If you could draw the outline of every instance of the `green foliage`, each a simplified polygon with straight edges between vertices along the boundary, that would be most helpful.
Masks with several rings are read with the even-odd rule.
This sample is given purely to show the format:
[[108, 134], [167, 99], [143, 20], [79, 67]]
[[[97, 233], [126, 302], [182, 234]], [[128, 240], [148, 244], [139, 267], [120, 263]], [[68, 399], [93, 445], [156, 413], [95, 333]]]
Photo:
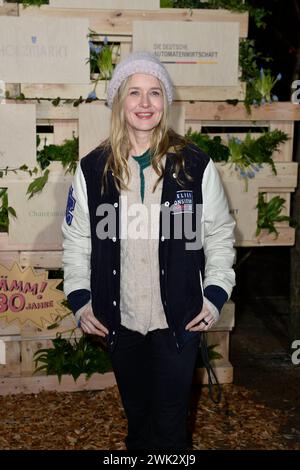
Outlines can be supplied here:
[[[218, 345], [219, 344], [216, 344], [208, 346], [208, 356], [210, 361], [213, 360], [218, 360], [223, 358], [223, 356], [221, 354], [214, 350]], [[201, 368], [204, 367], [204, 364], [201, 353], [201, 348], [199, 348], [199, 349], [196, 361], [196, 366], [197, 368]]]
[[270, 103], [273, 101], [278, 101], [277, 95], [272, 95], [272, 91], [277, 81], [281, 80], [281, 74], [278, 74], [276, 78], [273, 77], [270, 70], [265, 70], [261, 68], [258, 76], [250, 80], [250, 87], [253, 100], [252, 99], [252, 104], [256, 104], [258, 105], [265, 104], [266, 102]]
[[279, 149], [279, 145], [287, 141], [289, 136], [284, 132], [278, 129], [271, 131], [265, 132], [259, 137], [255, 139], [252, 138], [250, 133], [247, 134], [243, 144], [243, 153], [245, 157], [259, 165], [264, 163], [270, 165], [274, 174], [276, 174], [275, 166], [272, 158], [272, 154]]
[[113, 70], [113, 64], [112, 60], [114, 44], [108, 44], [108, 40], [106, 36], [102, 42], [97, 42], [89, 41], [90, 52], [90, 56], [87, 60], [87, 63], [91, 63], [90, 64], [91, 73], [99, 73], [100, 76], [99, 79], [109, 80], [111, 78]]
[[256, 236], [258, 236], [262, 229], [267, 229], [269, 233], [275, 233], [278, 237], [278, 232], [275, 226], [276, 222], [288, 221], [293, 223], [292, 219], [288, 216], [280, 215], [284, 207], [285, 199], [278, 196], [273, 197], [269, 202], [266, 202], [264, 196], [267, 193], [259, 193], [258, 202], [257, 206], [258, 214]]
[[248, 82], [248, 81], [256, 78], [259, 74], [261, 65], [265, 65], [273, 60], [269, 57], [264, 57], [262, 53], [256, 51], [255, 45], [255, 41], [252, 39], [242, 39], [239, 44], [239, 64], [242, 71], [241, 80]]
[[277, 129], [268, 132], [264, 132], [259, 138], [253, 138], [249, 131], [243, 141], [233, 136], [228, 139], [228, 145], [224, 144], [219, 136], [209, 137], [209, 135], [194, 131], [192, 132], [190, 127], [185, 137], [194, 143], [211, 157], [215, 162], [227, 162], [234, 166], [235, 170], [238, 171], [240, 176], [245, 180], [247, 190], [248, 178], [253, 178], [257, 172], [261, 169], [263, 163], [270, 165], [274, 174], [276, 174], [276, 168], [271, 155], [278, 150], [280, 144], [288, 141], [288, 135], [282, 131]]
[[229, 155], [229, 150], [227, 146], [223, 144], [219, 136], [215, 136], [212, 138], [208, 136], [210, 135], [204, 134], [196, 131], [192, 131], [190, 127], [185, 136], [186, 138], [196, 144], [199, 148], [205, 152], [215, 161], [228, 161]]
[[[42, 171], [42, 175], [34, 179], [30, 184], [27, 190], [28, 198], [29, 199], [38, 193], [42, 191], [48, 180], [50, 170], [47, 168], [51, 162], [58, 161], [62, 163], [64, 169], [66, 169], [66, 173], [70, 172], [70, 173], [74, 174], [77, 166], [77, 162], [79, 158], [79, 141], [78, 137], [73, 136], [73, 139], [66, 139], [62, 145], [45, 145], [42, 149], [37, 151], [37, 160]], [[40, 137], [37, 135], [37, 148], [40, 144]], [[34, 172], [37, 173], [38, 169], [34, 169]]]
[[228, 162], [229, 162], [235, 165], [235, 169], [239, 171], [241, 176], [245, 178], [253, 178], [256, 172], [258, 172], [262, 164], [269, 164], [271, 167], [274, 174], [276, 174], [276, 169], [272, 157], [273, 152], [277, 151], [280, 144], [286, 142], [288, 138], [287, 134], [280, 130], [276, 129], [272, 131], [263, 133], [261, 136], [255, 139], [251, 137], [251, 132], [247, 133], [245, 140], [243, 142], [235, 137], [231, 137], [228, 142], [230, 154]]
[[8, 199], [7, 188], [1, 188], [0, 191], [0, 199], [1, 203], [0, 212], [0, 232], [8, 232], [9, 222], [9, 216], [17, 217], [15, 209], [14, 209], [8, 205]]
[[[79, 139], [73, 135], [73, 139], [66, 139], [62, 145], [45, 145], [42, 149], [37, 151], [37, 160], [42, 170], [44, 170], [51, 162], [56, 161], [60, 161], [62, 164], [64, 169], [66, 169], [66, 173], [70, 172], [70, 173], [74, 174], [76, 169], [78, 158], [79, 160]], [[40, 143], [40, 139], [38, 136], [37, 147]]]
[[35, 178], [34, 181], [29, 184], [26, 195], [27, 194], [29, 194], [29, 195], [28, 199], [32, 198], [34, 195], [42, 191], [48, 180], [49, 172], [49, 171], [50, 170], [46, 169], [42, 176]]
[[[59, 336], [52, 341], [54, 347], [52, 348], [37, 350], [34, 356], [35, 368], [34, 374], [40, 371], [46, 371], [47, 375], [52, 374], [57, 375], [60, 382], [63, 374], [71, 375], [75, 381], [82, 373], [86, 374], [86, 379], [90, 378], [95, 373], [104, 373], [111, 370], [111, 365], [108, 354], [100, 348], [95, 339], [85, 335], [83, 335], [80, 339], [68, 340]], [[38, 366], [39, 362], [42, 365]]]
[[23, 7], [32, 6], [40, 6], [44, 4], [49, 4], [49, 0], [19, 0], [17, 1], [13, 0], [11, 1], [7, 0], [7, 3], [17, 3], [22, 4], [25, 6]]
[[280, 74], [275, 78], [273, 78], [269, 70], [264, 71], [262, 65], [266, 66], [272, 59], [269, 57], [265, 57], [260, 53], [255, 50], [255, 40], [245, 39], [240, 41], [239, 56], [239, 64], [242, 71], [241, 80], [246, 83], [245, 107], [250, 115], [251, 109], [251, 105], [262, 105], [268, 102], [277, 101], [278, 99], [276, 95], [272, 95], [271, 92], [277, 81], [281, 78]]

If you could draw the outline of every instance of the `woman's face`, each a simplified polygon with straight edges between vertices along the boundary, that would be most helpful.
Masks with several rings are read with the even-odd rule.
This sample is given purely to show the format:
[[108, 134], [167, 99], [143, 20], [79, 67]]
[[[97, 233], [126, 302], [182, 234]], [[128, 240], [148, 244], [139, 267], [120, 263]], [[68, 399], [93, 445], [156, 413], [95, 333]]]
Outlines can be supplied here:
[[124, 107], [125, 117], [128, 128], [134, 132], [141, 131], [151, 132], [160, 122], [164, 108], [164, 98], [159, 80], [154, 76], [146, 74], [134, 74], [129, 79], [127, 95], [124, 102]]

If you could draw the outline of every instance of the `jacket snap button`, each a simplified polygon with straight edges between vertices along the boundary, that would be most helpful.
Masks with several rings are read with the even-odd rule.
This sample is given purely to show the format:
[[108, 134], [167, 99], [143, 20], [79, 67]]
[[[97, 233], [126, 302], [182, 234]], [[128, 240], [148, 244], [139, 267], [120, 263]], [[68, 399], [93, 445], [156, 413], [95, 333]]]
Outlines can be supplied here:
[[117, 305], [116, 301], [113, 301], [113, 305], [116, 306]]
[[161, 241], [164, 241], [165, 239], [165, 237], [163, 235], [161, 238]]
[[113, 237], [112, 240], [114, 242], [116, 242], [116, 237]]
[[164, 275], [164, 269], [161, 270], [162, 275]]
[[173, 178], [176, 178], [176, 173], [173, 173], [172, 177], [173, 175]]
[[114, 207], [117, 208], [118, 207], [118, 203], [116, 203], [118, 202], [114, 203]]
[[116, 270], [113, 270], [113, 275], [116, 275]]
[[169, 207], [170, 204], [169, 201], [166, 201], [165, 204], [166, 207]]

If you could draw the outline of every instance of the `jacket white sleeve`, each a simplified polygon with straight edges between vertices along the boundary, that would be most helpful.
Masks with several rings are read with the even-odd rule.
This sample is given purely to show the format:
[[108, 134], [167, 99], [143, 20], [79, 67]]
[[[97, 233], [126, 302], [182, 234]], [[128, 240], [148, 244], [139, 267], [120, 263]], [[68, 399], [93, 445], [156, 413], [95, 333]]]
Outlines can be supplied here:
[[204, 233], [203, 246], [206, 260], [205, 269], [204, 290], [209, 286], [217, 286], [222, 288], [227, 294], [229, 299], [232, 289], [235, 284], [235, 273], [232, 267], [235, 259], [235, 250], [233, 246], [235, 240], [234, 235], [235, 222], [229, 212], [228, 202], [222, 184], [218, 171], [211, 159], [205, 170], [203, 177], [203, 209]]
[[73, 291], [81, 289], [85, 289], [90, 291], [90, 264], [91, 242], [90, 225], [89, 212], [87, 200], [87, 192], [85, 179], [79, 162], [76, 170], [72, 184], [70, 188], [67, 205], [66, 215], [62, 224], [63, 242], [63, 256], [62, 261], [64, 272], [64, 292], [67, 297]]

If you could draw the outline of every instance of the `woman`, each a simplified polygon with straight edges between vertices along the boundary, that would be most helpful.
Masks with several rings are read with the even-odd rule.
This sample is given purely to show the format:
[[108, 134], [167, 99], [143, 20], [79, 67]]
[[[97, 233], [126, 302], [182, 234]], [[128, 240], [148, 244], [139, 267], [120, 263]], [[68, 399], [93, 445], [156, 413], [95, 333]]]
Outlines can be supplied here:
[[235, 280], [232, 268], [234, 257], [233, 241], [234, 221], [229, 214], [227, 201], [215, 166], [207, 155], [168, 128], [168, 111], [173, 98], [171, 81], [167, 71], [156, 57], [146, 52], [135, 52], [118, 64], [108, 87], [108, 106], [112, 109], [110, 138], [80, 161], [70, 190], [63, 230], [64, 291], [84, 333], [98, 335], [105, 338], [128, 422], [128, 433], [125, 441], [127, 449], [145, 449], [184, 450], [188, 448], [187, 427], [188, 403], [201, 332], [209, 330], [218, 318], [221, 308], [230, 295]]

